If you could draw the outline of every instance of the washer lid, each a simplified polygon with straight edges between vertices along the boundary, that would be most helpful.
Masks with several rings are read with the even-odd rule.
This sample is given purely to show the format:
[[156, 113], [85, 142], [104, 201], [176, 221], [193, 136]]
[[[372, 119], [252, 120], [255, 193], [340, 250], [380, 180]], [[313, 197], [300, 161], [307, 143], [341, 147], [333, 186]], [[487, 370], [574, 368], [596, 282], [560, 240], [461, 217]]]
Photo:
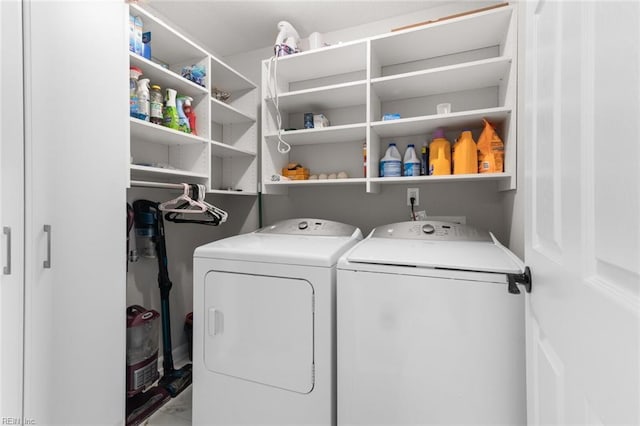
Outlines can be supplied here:
[[[293, 265], [328, 267], [335, 265], [342, 254], [362, 239], [362, 233], [358, 228], [332, 222], [328, 225], [324, 225], [328, 221], [320, 221], [313, 219], [298, 219], [294, 221], [289, 221], [281, 226], [277, 224], [275, 228], [268, 227], [251, 233], [235, 236], [210, 243], [195, 249], [194, 257], [205, 258], [274, 263]], [[301, 221], [307, 221], [307, 228], [299, 233], [292, 229], [293, 224], [297, 228]], [[322, 222], [322, 225], [315, 225], [316, 222]], [[331, 234], [339, 233], [338, 237]], [[312, 220], [314, 225], [309, 225]], [[282, 228], [282, 233], [278, 232]]]
[[524, 272], [524, 265], [513, 253], [499, 243], [491, 233], [468, 226], [444, 222], [416, 221], [388, 225], [377, 228], [363, 241], [346, 254], [345, 260], [339, 268], [361, 270], [366, 269], [366, 264], [387, 265], [398, 265], [425, 268], [447, 269], [514, 274]]

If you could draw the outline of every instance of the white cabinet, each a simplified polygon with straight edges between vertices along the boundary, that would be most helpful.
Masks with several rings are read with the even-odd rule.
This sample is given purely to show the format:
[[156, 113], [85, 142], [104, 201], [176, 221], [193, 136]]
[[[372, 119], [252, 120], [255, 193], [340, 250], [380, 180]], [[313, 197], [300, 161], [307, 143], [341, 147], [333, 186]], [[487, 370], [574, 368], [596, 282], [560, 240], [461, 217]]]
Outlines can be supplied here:
[[2, 55], [0, 59], [0, 226], [0, 339], [2, 343], [0, 351], [0, 412], [4, 419], [22, 419], [22, 388], [24, 265], [23, 253], [24, 241], [24, 180], [22, 74], [22, 20], [21, 3], [2, 1], [0, 5], [0, 44]]
[[[264, 60], [262, 66], [263, 141], [262, 158], [262, 180], [265, 193], [285, 193], [289, 186], [358, 184], [366, 187], [366, 192], [379, 192], [379, 185], [388, 184], [496, 180], [499, 189], [514, 189], [516, 172], [516, 14], [512, 5], [497, 8], [365, 39], [283, 57], [276, 61]], [[412, 142], [418, 149], [436, 129], [442, 128], [451, 142], [464, 130], [471, 130], [476, 141], [480, 134], [484, 117], [494, 125], [505, 144], [505, 169], [503, 173], [412, 177], [379, 177], [379, 162], [389, 142], [396, 141], [401, 151]], [[298, 163], [309, 168], [312, 174], [346, 171], [350, 178], [331, 180], [274, 181], [271, 177], [289, 162]], [[308, 112], [328, 116], [331, 126], [323, 128], [303, 129], [303, 114]], [[437, 115], [435, 106], [440, 103], [452, 103], [452, 113]], [[286, 154], [279, 153], [279, 134], [292, 149]], [[382, 121], [382, 115], [400, 113], [401, 119]], [[367, 151], [366, 168], [363, 168], [363, 144]], [[278, 132], [278, 110], [280, 111], [282, 131]]]
[[127, 9], [123, 2], [58, 2], [24, 1], [22, 6], [24, 11], [25, 125], [25, 212], [24, 416], [38, 424], [122, 424], [124, 418], [125, 332], [126, 207], [128, 118], [126, 102], [128, 80], [125, 24]]
[[[179, 94], [193, 97], [192, 105], [195, 111], [197, 136], [130, 117], [130, 150], [131, 154], [130, 175], [132, 181], [183, 182], [205, 184], [207, 192], [240, 195], [257, 195], [257, 124], [255, 108], [257, 92], [256, 85], [176, 31], [170, 25], [148, 11], [136, 5], [130, 5], [129, 14], [140, 17], [143, 24], [143, 32], [151, 32], [151, 59], [147, 59], [133, 52], [129, 52], [130, 65], [142, 69], [142, 78], [149, 78], [152, 84], [159, 84], [164, 95], [165, 88], [175, 89]], [[182, 77], [181, 69], [195, 64], [203, 66], [207, 72], [202, 86]], [[229, 97], [223, 101], [216, 98], [213, 92], [214, 88], [227, 93]]]

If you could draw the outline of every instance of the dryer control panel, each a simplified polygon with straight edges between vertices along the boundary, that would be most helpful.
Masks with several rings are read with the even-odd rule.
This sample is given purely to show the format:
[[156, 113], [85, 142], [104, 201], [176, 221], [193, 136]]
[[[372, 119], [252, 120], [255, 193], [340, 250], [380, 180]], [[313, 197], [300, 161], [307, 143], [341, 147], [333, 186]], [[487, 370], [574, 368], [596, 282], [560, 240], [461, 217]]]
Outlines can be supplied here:
[[350, 236], [354, 234], [358, 228], [354, 226], [338, 222], [319, 219], [307, 218], [302, 218], [298, 219], [292, 219], [281, 221], [269, 226], [262, 228], [255, 232], [273, 234], [301, 235], [322, 236]]
[[380, 226], [374, 230], [372, 237], [383, 238], [417, 239], [421, 240], [444, 241], [474, 241], [491, 242], [492, 238], [488, 232], [470, 226], [448, 222], [432, 221], [409, 221]]

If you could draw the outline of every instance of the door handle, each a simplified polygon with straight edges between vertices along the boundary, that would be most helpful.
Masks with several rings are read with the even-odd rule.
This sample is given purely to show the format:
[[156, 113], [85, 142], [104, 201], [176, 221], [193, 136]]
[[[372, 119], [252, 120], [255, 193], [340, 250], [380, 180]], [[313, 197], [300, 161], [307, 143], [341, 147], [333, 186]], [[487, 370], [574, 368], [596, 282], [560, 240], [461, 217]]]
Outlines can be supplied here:
[[47, 239], [46, 258], [43, 263], [43, 268], [48, 269], [52, 268], [51, 267], [51, 225], [46, 225], [45, 223], [44, 227], [44, 231], [47, 235]]
[[210, 336], [214, 337], [214, 336], [222, 333], [224, 326], [224, 318], [222, 313], [220, 310], [213, 308], [209, 308], [208, 313], [208, 332]]
[[6, 265], [3, 269], [3, 275], [11, 275], [11, 252], [12, 248], [11, 241], [11, 227], [3, 227], [3, 232], [6, 236]]

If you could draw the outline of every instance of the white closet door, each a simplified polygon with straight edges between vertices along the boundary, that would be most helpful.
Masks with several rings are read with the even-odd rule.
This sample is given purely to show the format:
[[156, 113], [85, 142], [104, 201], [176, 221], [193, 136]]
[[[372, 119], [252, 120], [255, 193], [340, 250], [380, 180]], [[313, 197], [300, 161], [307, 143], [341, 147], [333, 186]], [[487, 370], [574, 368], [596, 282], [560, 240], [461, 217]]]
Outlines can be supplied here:
[[640, 2], [524, 2], [527, 40], [526, 53], [526, 177], [527, 216], [526, 225], [526, 261], [533, 271], [533, 291], [528, 297], [527, 348], [529, 425], [640, 425], [640, 177], [638, 165], [640, 161], [640, 30]]
[[0, 104], [0, 226], [1, 230], [0, 247], [0, 343], [0, 411], [2, 418], [8, 421], [15, 421], [22, 418], [22, 375], [24, 268], [23, 257], [24, 225], [24, 200], [23, 196], [24, 184], [22, 88], [22, 20], [20, 0], [0, 1]]
[[25, 392], [24, 415], [40, 424], [122, 424], [124, 418], [125, 386], [125, 254], [128, 123], [127, 98], [128, 68], [126, 23], [127, 19], [126, 3], [120, 0], [81, 1], [25, 1], [25, 71], [26, 215]]

